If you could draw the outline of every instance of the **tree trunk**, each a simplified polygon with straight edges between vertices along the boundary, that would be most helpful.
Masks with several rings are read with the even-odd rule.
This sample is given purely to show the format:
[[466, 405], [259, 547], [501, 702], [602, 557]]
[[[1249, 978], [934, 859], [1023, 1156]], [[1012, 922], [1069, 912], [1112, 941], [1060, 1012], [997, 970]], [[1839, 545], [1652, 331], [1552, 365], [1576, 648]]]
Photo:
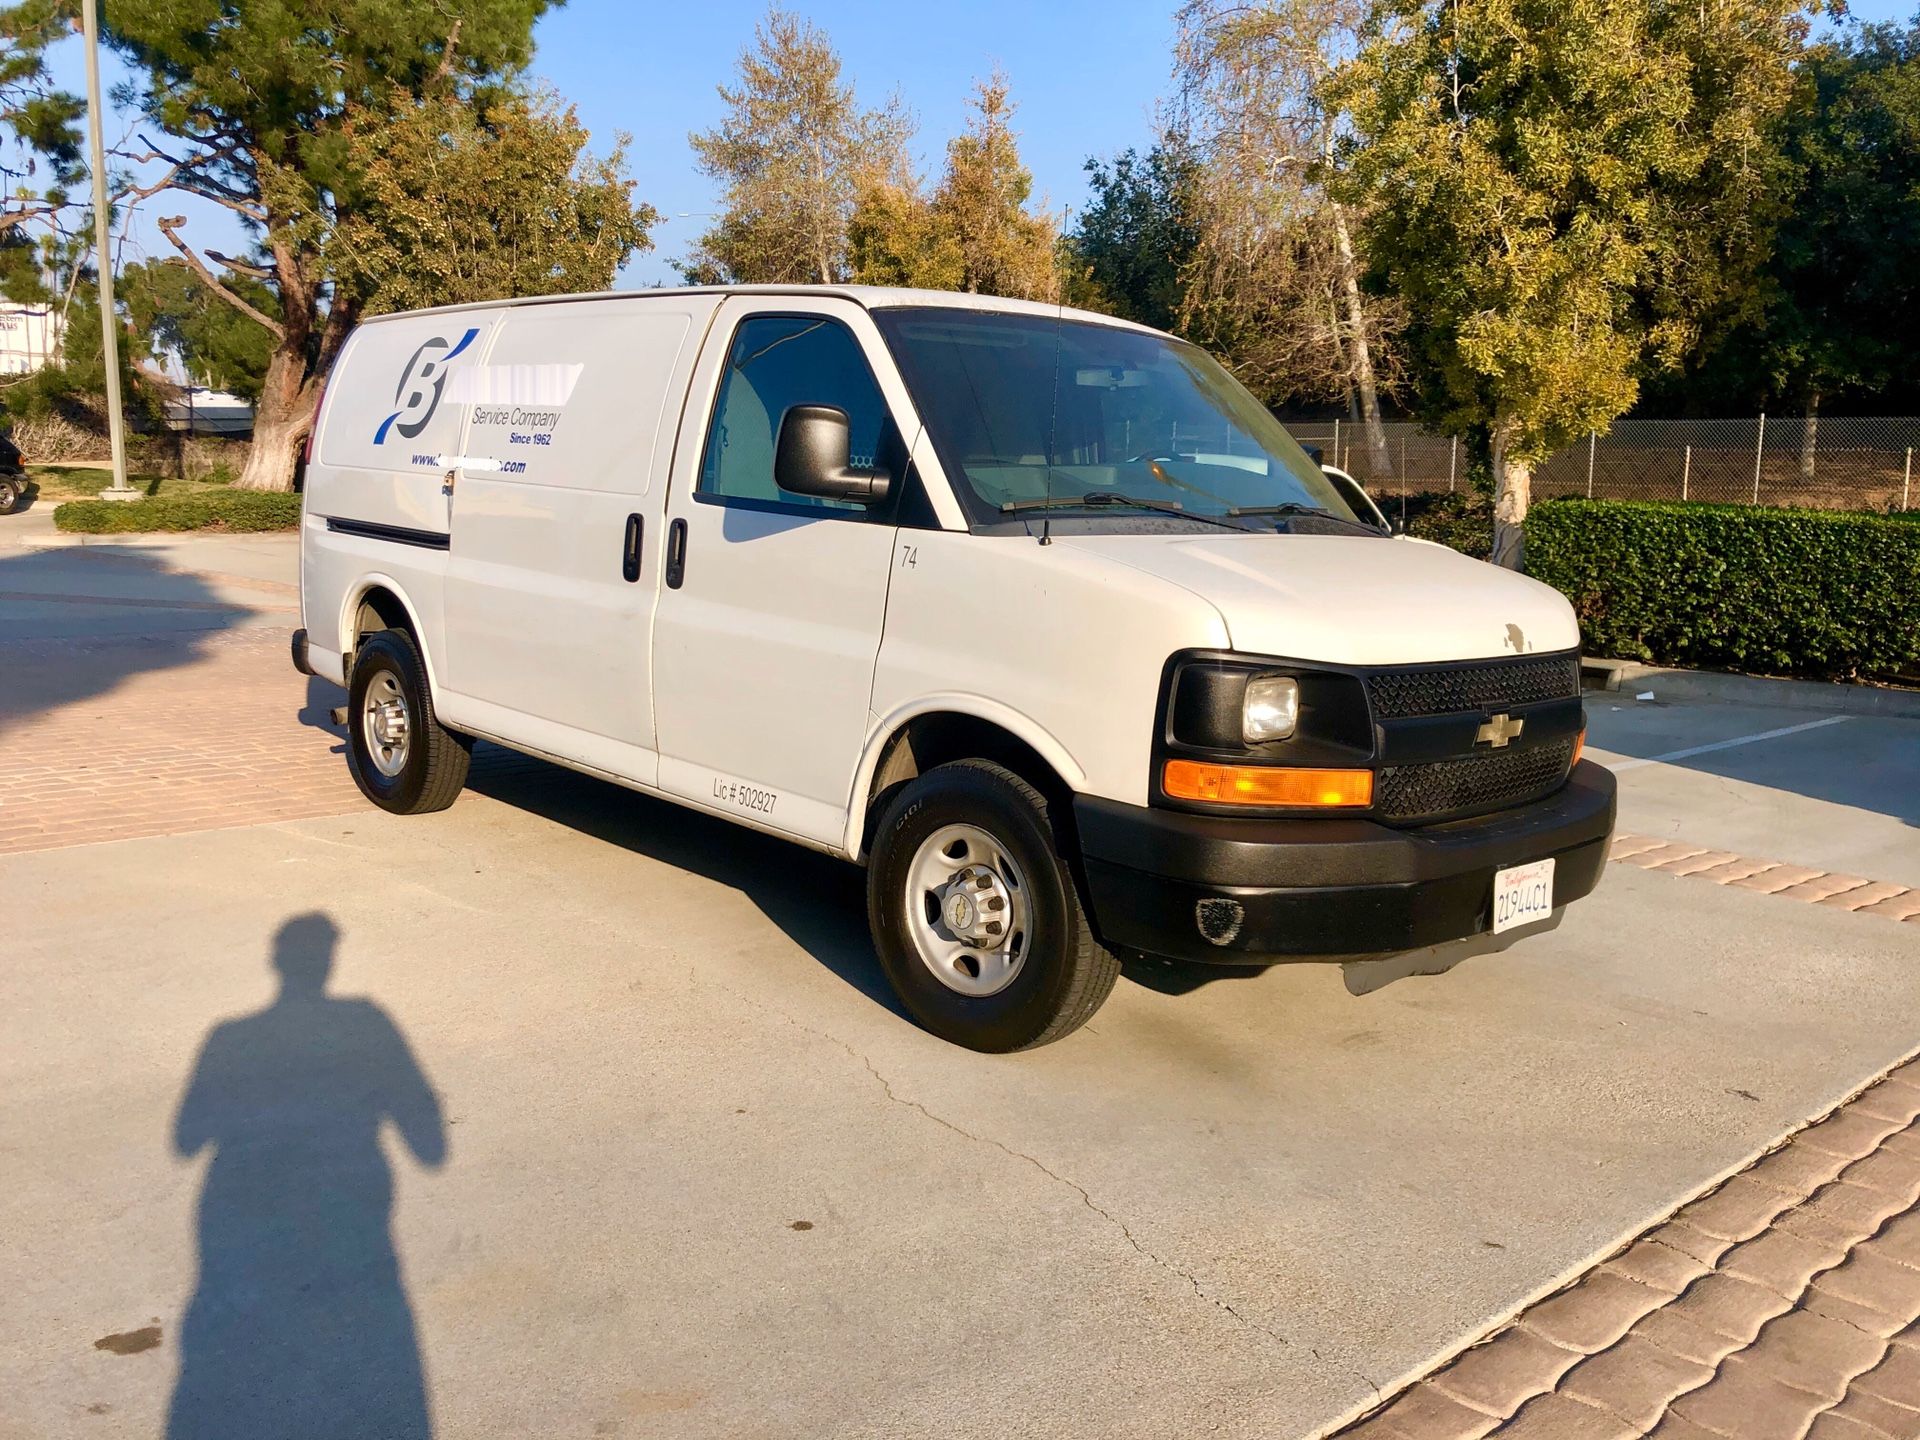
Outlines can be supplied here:
[[1803, 482], [1810, 483], [1815, 479], [1819, 397], [1818, 392], [1809, 392], [1806, 404], [1805, 421], [1799, 466], [1800, 477]]
[[306, 381], [304, 356], [283, 343], [272, 354], [256, 408], [253, 438], [244, 471], [235, 483], [237, 488], [286, 492], [292, 490], [298, 453], [311, 427], [315, 400], [313, 389]]
[[1391, 466], [1379, 405], [1366, 318], [1358, 281], [1358, 267], [1343, 206], [1333, 202], [1330, 206], [1342, 272], [1342, 283], [1350, 328], [1353, 382], [1360, 401], [1361, 417], [1366, 430], [1372, 478], [1377, 480], [1388, 474]]
[[1524, 564], [1524, 522], [1529, 507], [1532, 464], [1515, 458], [1511, 453], [1514, 427], [1511, 420], [1497, 419], [1491, 433], [1492, 468], [1496, 485], [1493, 510], [1494, 528], [1491, 563], [1520, 571]]

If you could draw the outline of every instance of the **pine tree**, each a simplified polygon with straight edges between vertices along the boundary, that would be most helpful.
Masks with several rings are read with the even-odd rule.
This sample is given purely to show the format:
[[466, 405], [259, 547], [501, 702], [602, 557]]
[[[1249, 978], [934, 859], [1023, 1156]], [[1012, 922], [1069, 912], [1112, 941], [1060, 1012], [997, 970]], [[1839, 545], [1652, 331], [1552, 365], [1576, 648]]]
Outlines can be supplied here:
[[722, 184], [722, 217], [679, 268], [691, 279], [742, 283], [840, 282], [848, 275], [848, 227], [860, 190], [897, 169], [911, 126], [897, 102], [875, 112], [860, 109], [852, 86], [841, 81], [841, 62], [823, 31], [775, 8], [757, 25], [754, 43], [740, 56], [737, 85], [718, 88], [729, 112], [716, 128], [689, 137], [702, 172]]

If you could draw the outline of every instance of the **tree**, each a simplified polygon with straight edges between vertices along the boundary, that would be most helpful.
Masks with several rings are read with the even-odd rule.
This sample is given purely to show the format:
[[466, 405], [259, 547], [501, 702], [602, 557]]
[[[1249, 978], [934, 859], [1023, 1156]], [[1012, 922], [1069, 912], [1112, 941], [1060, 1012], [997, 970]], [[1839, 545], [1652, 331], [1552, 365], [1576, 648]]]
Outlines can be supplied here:
[[1131, 148], [1108, 162], [1090, 158], [1085, 164], [1091, 195], [1066, 243], [1078, 274], [1069, 296], [1074, 302], [1168, 331], [1178, 325], [1183, 308], [1187, 272], [1198, 246], [1199, 162], [1179, 136], [1168, 135], [1142, 157]]
[[967, 129], [948, 144], [946, 172], [931, 196], [923, 197], [915, 180], [898, 161], [887, 175], [871, 179], [860, 188], [861, 202], [851, 222], [853, 276], [862, 283], [894, 284], [1050, 301], [1060, 298], [1057, 258], [1058, 224], [1051, 214], [1028, 211], [1033, 179], [1020, 160], [1011, 121], [1014, 110], [1005, 76], [997, 74], [977, 86]]
[[[173, 352], [193, 380], [257, 402], [274, 346], [274, 337], [263, 325], [219, 298], [179, 259], [155, 259], [124, 268], [117, 280], [116, 292], [127, 311], [129, 329], [139, 350], [154, 358]], [[264, 282], [241, 275], [226, 283], [251, 305], [268, 315], [278, 315], [278, 298]]]
[[605, 159], [592, 156], [575, 111], [549, 95], [508, 90], [478, 105], [447, 94], [386, 109], [355, 108], [341, 129], [351, 148], [356, 207], [335, 227], [328, 258], [339, 285], [357, 298], [365, 314], [468, 301], [608, 289], [628, 257], [651, 246], [648, 231], [658, 212], [634, 201], [624, 162], [624, 138]]
[[1867, 25], [1809, 48], [1797, 68], [1797, 83], [1784, 128], [1780, 216], [1758, 295], [1690, 379], [1695, 387], [1745, 405], [1802, 407], [1806, 416], [1801, 469], [1811, 473], [1817, 413], [1823, 400], [1840, 392], [1872, 393], [1905, 376], [1920, 315], [1920, 18], [1906, 26]]
[[[322, 379], [360, 311], [357, 296], [331, 291], [327, 254], [333, 228], [353, 206], [350, 150], [341, 129], [354, 106], [374, 111], [431, 93], [468, 92], [518, 69], [530, 55], [532, 25], [549, 0], [463, 0], [451, 20], [443, 8], [395, 0], [313, 0], [299, 7], [259, 0], [177, 0], [164, 4], [110, 6], [104, 18], [105, 40], [140, 74], [132, 95], [153, 135], [122, 159], [162, 167], [156, 178], [127, 192], [134, 202], [169, 191], [190, 193], [233, 211], [260, 245], [257, 261], [196, 252], [182, 236], [183, 218], [161, 218], [160, 229], [213, 294], [263, 326], [274, 339], [256, 411], [255, 441], [239, 484], [262, 489], [288, 489]], [[249, 302], [223, 275], [268, 283], [280, 299], [277, 316]], [[46, 0], [25, 0], [0, 10], [0, 32], [17, 38], [26, 19], [43, 12]], [[36, 55], [57, 36], [55, 26], [20, 42]]]
[[[69, 202], [68, 190], [86, 177], [78, 123], [85, 110], [80, 97], [54, 87], [45, 63], [46, 48], [72, 31], [73, 0], [24, 0], [0, 9], [0, 132], [7, 138], [7, 153], [0, 161], [0, 244], [28, 222], [53, 220]], [[43, 164], [47, 172], [44, 185], [36, 186]]]
[[895, 170], [912, 126], [897, 102], [879, 111], [860, 110], [852, 86], [841, 83], [841, 63], [824, 32], [788, 13], [772, 8], [756, 28], [754, 44], [740, 56], [737, 86], [718, 88], [729, 112], [716, 128], [689, 136], [701, 171], [721, 184], [722, 217], [678, 268], [692, 281], [742, 283], [839, 282], [848, 276], [848, 226], [861, 187]]
[[1634, 402], [1640, 375], [1651, 366], [1676, 364], [1694, 342], [1704, 316], [1726, 303], [1767, 238], [1761, 216], [1774, 169], [1769, 138], [1791, 90], [1790, 63], [1805, 31], [1791, 0], [1719, 0], [1713, 7], [1656, 0], [1598, 0], [1572, 8], [1556, 0], [1386, 0], [1331, 94], [1352, 111], [1355, 133], [1342, 192], [1365, 204], [1367, 252], [1407, 307], [1406, 352], [1423, 418], [1454, 435], [1487, 434], [1496, 486], [1494, 561], [1518, 568], [1533, 467], [1557, 449], [1611, 422]]
[[1021, 162], [1011, 121], [1015, 110], [1005, 75], [996, 73], [977, 85], [966, 131], [949, 143], [947, 171], [932, 203], [951, 230], [961, 251], [961, 289], [970, 292], [1049, 301], [1059, 298], [1054, 246], [1059, 226], [1050, 213], [1030, 213], [1026, 207], [1032, 191], [1032, 176]]
[[849, 226], [850, 275], [857, 283], [957, 291], [965, 288], [965, 260], [956, 231], [922, 192], [918, 182], [910, 173], [870, 179], [862, 183]]
[[1223, 351], [1240, 374], [1266, 399], [1346, 397], [1364, 427], [1374, 474], [1390, 467], [1379, 401], [1385, 360], [1383, 342], [1396, 325], [1396, 307], [1363, 290], [1364, 263], [1356, 245], [1348, 205], [1327, 187], [1343, 120], [1326, 89], [1339, 61], [1351, 51], [1369, 12], [1366, 0], [1190, 0], [1180, 9], [1176, 61], [1184, 125], [1201, 159], [1199, 239], [1185, 297], [1185, 327], [1195, 338]]

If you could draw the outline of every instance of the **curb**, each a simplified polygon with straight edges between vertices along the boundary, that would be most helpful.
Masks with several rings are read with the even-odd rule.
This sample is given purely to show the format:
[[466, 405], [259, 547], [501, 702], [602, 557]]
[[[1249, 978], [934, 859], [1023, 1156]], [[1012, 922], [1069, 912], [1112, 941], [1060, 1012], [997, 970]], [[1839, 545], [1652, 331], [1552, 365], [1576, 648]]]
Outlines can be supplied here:
[[1628, 660], [1585, 657], [1581, 663], [1584, 683], [1594, 691], [1635, 693], [1650, 689], [1659, 700], [1749, 705], [1850, 715], [1920, 718], [1920, 692], [1855, 684], [1761, 677], [1718, 672], [1666, 668]]
[[23, 548], [69, 548], [99, 545], [123, 547], [162, 546], [197, 540], [297, 538], [297, 529], [290, 528], [282, 530], [248, 531], [208, 530], [105, 533], [61, 533], [20, 535], [12, 543]]

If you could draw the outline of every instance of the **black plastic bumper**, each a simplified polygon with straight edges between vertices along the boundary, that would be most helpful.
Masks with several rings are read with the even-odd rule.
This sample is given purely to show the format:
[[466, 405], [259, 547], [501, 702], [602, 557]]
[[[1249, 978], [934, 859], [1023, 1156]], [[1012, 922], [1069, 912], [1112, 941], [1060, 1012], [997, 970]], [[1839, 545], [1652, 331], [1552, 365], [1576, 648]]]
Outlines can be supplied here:
[[1075, 810], [1094, 926], [1108, 946], [1178, 959], [1236, 964], [1388, 954], [1482, 935], [1490, 930], [1493, 872], [1548, 857], [1555, 859], [1554, 908], [1587, 895], [1599, 881], [1614, 821], [1616, 784], [1611, 770], [1583, 761], [1560, 791], [1538, 802], [1472, 819], [1404, 831], [1360, 819], [1257, 819], [1195, 815], [1080, 796]]
[[298, 628], [293, 633], [291, 643], [291, 657], [294, 668], [303, 675], [312, 676], [316, 673], [312, 668], [309, 656], [309, 644], [308, 631], [304, 628]]

